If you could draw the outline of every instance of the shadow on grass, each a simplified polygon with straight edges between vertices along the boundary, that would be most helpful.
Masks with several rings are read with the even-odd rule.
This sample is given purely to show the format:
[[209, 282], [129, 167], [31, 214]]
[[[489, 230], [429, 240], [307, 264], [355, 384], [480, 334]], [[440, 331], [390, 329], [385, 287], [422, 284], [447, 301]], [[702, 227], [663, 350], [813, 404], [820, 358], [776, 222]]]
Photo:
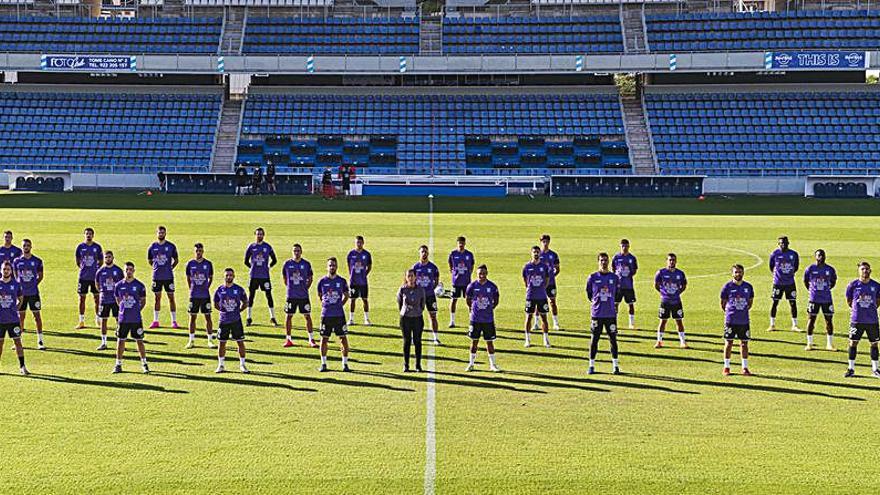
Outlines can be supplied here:
[[[284, 383], [280, 383], [272, 381], [264, 381], [252, 379], [239, 378], [228, 372], [223, 374], [199, 375], [165, 372], [152, 372], [153, 375], [165, 378], [181, 380], [249, 386], [261, 388], [275, 388], [301, 392], [317, 392], [317, 389], [297, 387]], [[253, 372], [249, 375], [239, 374], [239, 376], [269, 376], [269, 374], [263, 373]]]
[[[750, 377], [741, 377], [750, 383], [739, 382], [737, 377], [715, 381], [692, 379], [686, 378], [635, 373], [630, 375], [640, 379], [683, 384], [721, 388], [766, 392], [784, 394], [811, 396], [842, 400], [855, 401], [865, 401], [866, 399], [859, 397], [829, 394], [824, 392], [790, 388], [756, 383], [761, 381], [761, 376], [757, 375]], [[770, 380], [779, 380], [781, 377], [771, 377]]]
[[[316, 371], [315, 376], [307, 376], [293, 375], [285, 373], [271, 372], [259, 373], [263, 376], [267, 376], [289, 380], [297, 380], [325, 384], [331, 384], [363, 388], [372, 388], [398, 392], [414, 392], [414, 389], [405, 388], [401, 388], [390, 385], [365, 381], [342, 379], [330, 375], [331, 372], [341, 372], [341, 370], [336, 370], [331, 368], [329, 373], [320, 373]], [[353, 371], [349, 373], [343, 373], [343, 376], [355, 376], [359, 375], [374, 376], [380, 376], [374, 373], [361, 371]]]
[[[568, 388], [580, 388], [583, 386], [574, 386], [571, 382], [578, 383], [599, 384], [613, 387], [649, 390], [678, 394], [699, 395], [699, 392], [694, 391], [674, 389], [669, 387], [623, 381], [619, 379], [609, 380], [598, 378], [602, 374], [596, 375], [585, 375], [581, 378], [568, 376], [558, 376], [528, 372], [520, 372], [514, 371], [508, 373], [513, 375], [541, 379], [541, 383], [545, 386]], [[636, 377], [637, 375], [624, 373], [623, 375], [616, 375], [624, 380], [628, 377]]]
[[169, 389], [161, 386], [134, 382], [108, 381], [69, 377], [58, 375], [49, 375], [33, 373], [26, 378], [65, 384], [94, 386], [129, 390], [159, 392], [163, 393], [184, 394], [190, 393], [184, 390]]
[[[538, 394], [547, 394], [543, 390], [520, 388], [511, 385], [509, 380], [505, 380], [498, 375], [493, 373], [491, 377], [481, 377], [478, 375], [465, 376], [452, 373], [445, 373], [435, 372], [434, 382], [438, 384], [479, 388], [501, 390]], [[410, 373], [406, 374], [402, 373], [398, 374], [386, 372], [358, 372], [361, 374], [390, 379], [412, 382], [422, 383], [426, 383], [426, 373]], [[460, 380], [444, 377], [467, 378], [472, 378], [475, 380]], [[594, 389], [598, 392], [608, 390]]]
[[[76, 349], [58, 349], [50, 348], [42, 352], [66, 354], [95, 358], [111, 359], [115, 360], [115, 348], [110, 348], [106, 351], [88, 351]], [[179, 360], [160, 357], [154, 357], [162, 353], [155, 351], [151, 352], [148, 345], [147, 350], [148, 361], [152, 363], [167, 363], [185, 366], [202, 366], [202, 364]], [[138, 354], [132, 346], [127, 346], [126, 353], [129, 356]], [[188, 358], [193, 356], [187, 355]]]

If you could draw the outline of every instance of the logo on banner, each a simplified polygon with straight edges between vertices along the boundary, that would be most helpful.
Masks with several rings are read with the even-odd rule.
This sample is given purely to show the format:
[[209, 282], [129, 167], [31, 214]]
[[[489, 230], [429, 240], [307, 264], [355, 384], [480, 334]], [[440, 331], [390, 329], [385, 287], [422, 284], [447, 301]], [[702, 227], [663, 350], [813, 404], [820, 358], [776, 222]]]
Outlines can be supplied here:
[[788, 67], [792, 61], [793, 57], [786, 53], [776, 54], [775, 59], [776, 63], [781, 67]]
[[861, 67], [863, 63], [865, 56], [861, 53], [853, 52], [848, 54], [844, 58], [848, 63], [852, 67]]

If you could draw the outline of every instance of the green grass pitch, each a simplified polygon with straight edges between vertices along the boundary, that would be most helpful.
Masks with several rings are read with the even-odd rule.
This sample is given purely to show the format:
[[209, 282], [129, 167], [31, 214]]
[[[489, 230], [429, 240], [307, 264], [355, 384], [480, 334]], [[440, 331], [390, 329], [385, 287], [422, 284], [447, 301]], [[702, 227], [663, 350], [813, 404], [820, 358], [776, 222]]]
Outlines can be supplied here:
[[[880, 209], [875, 203], [792, 199], [716, 198], [697, 200], [439, 200], [436, 204], [433, 257], [440, 267], [460, 234], [500, 288], [498, 361], [504, 373], [490, 374], [482, 347], [476, 372], [464, 373], [468, 342], [462, 329], [447, 330], [448, 302], [441, 300], [440, 322], [444, 345], [436, 349], [436, 493], [536, 493], [777, 494], [868, 493], [880, 484], [875, 458], [878, 448], [880, 381], [869, 377], [868, 345], [861, 346], [857, 370], [861, 378], [844, 381], [847, 312], [842, 294], [860, 258], [880, 263]], [[24, 337], [31, 377], [19, 377], [9, 341], [0, 361], [0, 493], [425, 493], [427, 375], [402, 374], [393, 294], [428, 234], [425, 199], [368, 199], [326, 202], [311, 198], [227, 198], [80, 193], [64, 195], [0, 194], [0, 228], [31, 239], [47, 270], [42, 289], [48, 351], [36, 351], [33, 332]], [[236, 267], [240, 283], [247, 282], [242, 253], [256, 226], [262, 226], [282, 261], [297, 241], [320, 274], [327, 256], [344, 257], [357, 233], [365, 236], [375, 264], [371, 281], [372, 327], [352, 327], [352, 374], [317, 374], [318, 352], [305, 347], [301, 321], [297, 318], [296, 348], [282, 349], [282, 328], [270, 328], [264, 299], [259, 296], [248, 343], [252, 375], [212, 373], [217, 361], [200, 331], [197, 350], [184, 350], [186, 332], [169, 330], [167, 309], [163, 309], [163, 330], [148, 332], [147, 352], [154, 374], [142, 376], [130, 344], [123, 376], [111, 376], [112, 352], [97, 352], [98, 330], [76, 331], [74, 248], [85, 226], [94, 226], [99, 243], [138, 265], [138, 277], [147, 282], [146, 250], [158, 224], [166, 225], [185, 262], [195, 241], [202, 241], [216, 269]], [[841, 279], [835, 292], [838, 353], [804, 350], [804, 334], [766, 332], [770, 285], [766, 259], [778, 235], [787, 234], [806, 267], [815, 248], [825, 248]], [[588, 313], [582, 288], [600, 250], [613, 252], [620, 237], [628, 237], [639, 260], [637, 330], [621, 331], [621, 376], [611, 376], [607, 341], [602, 341], [598, 376], [586, 377]], [[562, 261], [559, 292], [561, 331], [552, 333], [553, 348], [522, 348], [523, 289], [519, 273], [538, 235], [549, 232]], [[756, 288], [751, 366], [757, 376], [721, 378], [721, 315], [717, 296], [734, 261], [748, 266], [746, 277]], [[691, 280], [683, 301], [692, 350], [653, 349], [658, 298], [652, 288], [653, 274], [672, 250]], [[277, 301], [283, 300], [279, 266], [273, 272]], [[332, 345], [330, 367], [339, 370], [339, 351]], [[800, 291], [801, 326], [805, 326], [806, 294]], [[177, 294], [182, 320], [187, 294]], [[779, 320], [786, 324], [788, 307], [782, 305]]]

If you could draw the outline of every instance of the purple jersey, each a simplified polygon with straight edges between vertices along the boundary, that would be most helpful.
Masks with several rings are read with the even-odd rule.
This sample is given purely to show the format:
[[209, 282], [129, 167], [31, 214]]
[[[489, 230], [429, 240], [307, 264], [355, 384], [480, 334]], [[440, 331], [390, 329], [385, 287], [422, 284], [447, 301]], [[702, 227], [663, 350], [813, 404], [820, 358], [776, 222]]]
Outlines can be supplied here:
[[10, 245], [9, 247], [4, 246], [0, 246], [0, 266], [3, 262], [8, 261], [12, 262], [14, 260], [22, 256], [22, 250], [18, 247], [14, 245]]
[[348, 285], [345, 279], [337, 275], [331, 279], [328, 275], [324, 277], [317, 283], [317, 292], [322, 304], [321, 317], [344, 317], [343, 298], [348, 291]]
[[146, 287], [139, 280], [135, 279], [130, 282], [125, 280], [118, 281], [114, 289], [114, 296], [119, 306], [119, 323], [142, 323], [140, 299], [146, 297]]
[[586, 285], [587, 299], [591, 302], [591, 318], [616, 318], [617, 314], [617, 306], [615, 302], [615, 298], [617, 291], [620, 287], [620, 279], [615, 273], [611, 272], [603, 273], [599, 272], [595, 272], [589, 276]]
[[729, 281], [722, 289], [720, 296], [722, 301], [726, 301], [725, 308], [725, 325], [748, 325], [750, 321], [749, 316], [749, 303], [754, 297], [754, 290], [750, 283], [744, 281], [740, 284], [737, 284], [733, 281]]
[[560, 264], [560, 259], [556, 252], [548, 249], [547, 251], [541, 251], [540, 257], [540, 261], [546, 264], [549, 268], [548, 273], [548, 285], [552, 285], [555, 284], [556, 271], [555, 267]]
[[7, 282], [0, 280], [0, 324], [16, 324], [20, 323], [18, 308], [18, 298], [22, 296], [22, 289], [19, 283], [13, 277]]
[[471, 301], [470, 312], [470, 321], [473, 323], [489, 323], [494, 322], [494, 307], [498, 303], [500, 294], [497, 286], [492, 282], [487, 280], [483, 285], [477, 280], [469, 284], [465, 292], [467, 299]]
[[624, 254], [618, 253], [613, 256], [611, 263], [612, 269], [620, 280], [620, 289], [633, 289], [633, 279], [638, 269], [638, 265], [636, 257], [630, 253]]
[[209, 281], [213, 278], [213, 265], [209, 260], [203, 259], [200, 261], [193, 259], [187, 263], [185, 270], [186, 275], [189, 281], [190, 297], [193, 299], [210, 299], [210, 285]]
[[522, 272], [522, 276], [525, 281], [526, 287], [526, 300], [543, 300], [547, 299], [547, 294], [546, 287], [550, 278], [550, 274], [552, 271], [548, 264], [542, 262], [534, 263], [530, 261], [524, 265]]
[[877, 299], [880, 294], [880, 284], [872, 279], [866, 283], [856, 279], [849, 284], [846, 289], [846, 300], [852, 301], [851, 308], [851, 322], [854, 324], [878, 324], [878, 312]]
[[234, 283], [229, 288], [224, 283], [215, 290], [213, 298], [213, 304], [218, 310], [220, 314], [219, 320], [221, 324], [233, 323], [241, 320], [240, 311], [243, 302], [247, 303], [247, 295], [244, 288]]
[[452, 279], [452, 283], [454, 287], [467, 287], [471, 282], [472, 274], [475, 262], [474, 255], [469, 250], [460, 251], [456, 249], [449, 254], [448, 263], [450, 267]]
[[84, 242], [78, 245], [75, 251], [76, 264], [80, 267], [79, 278], [81, 280], [91, 281], [95, 279], [95, 274], [101, 262], [103, 255], [103, 251], [100, 245], [93, 242], [90, 246]]
[[769, 263], [769, 267], [773, 274], [773, 285], [786, 286], [795, 284], [795, 274], [799, 267], [799, 258], [798, 253], [790, 249], [784, 251], [777, 249], [770, 254]]
[[836, 286], [837, 277], [835, 269], [829, 265], [825, 264], [821, 265], [813, 264], [805, 270], [803, 279], [805, 284], [809, 291], [809, 302], [820, 304], [832, 303], [832, 297], [831, 290]]
[[308, 299], [309, 282], [313, 275], [311, 264], [303, 258], [298, 261], [291, 259], [287, 260], [282, 269], [282, 275], [286, 281], [287, 291], [287, 297], [290, 299]]
[[433, 263], [429, 261], [423, 264], [421, 261], [413, 265], [412, 269], [415, 271], [416, 279], [416, 284], [424, 289], [428, 297], [434, 296], [434, 290], [438, 284], [439, 276], [439, 268]]
[[152, 265], [153, 280], [164, 281], [173, 280], [174, 278], [172, 265], [174, 261], [178, 259], [178, 253], [175, 245], [169, 241], [161, 243], [157, 241], [152, 243], [148, 250], [148, 262]]
[[39, 274], [43, 272], [43, 264], [40, 258], [32, 255], [30, 258], [20, 257], [16, 259], [12, 262], [15, 278], [21, 286], [23, 295], [26, 296], [34, 296], [39, 294], [39, 290], [37, 281]]
[[662, 303], [666, 303], [677, 304], [681, 302], [681, 293], [687, 284], [687, 280], [684, 272], [677, 268], [670, 270], [664, 267], [656, 273], [654, 280], [656, 285], [659, 289]]
[[364, 286], [368, 285], [367, 274], [367, 270], [372, 264], [371, 254], [363, 248], [360, 252], [354, 249], [347, 254], [347, 262], [351, 286]]
[[124, 271], [115, 264], [110, 266], [103, 265], [96, 273], [95, 282], [100, 292], [100, 305], [108, 305], [116, 303], [114, 291], [117, 283], [125, 278]]
[[250, 267], [250, 279], [270, 279], [269, 271], [270, 265], [274, 265], [276, 259], [274, 251], [270, 244], [266, 242], [258, 243], [254, 242], [249, 245], [246, 251], [245, 260], [245, 264]]

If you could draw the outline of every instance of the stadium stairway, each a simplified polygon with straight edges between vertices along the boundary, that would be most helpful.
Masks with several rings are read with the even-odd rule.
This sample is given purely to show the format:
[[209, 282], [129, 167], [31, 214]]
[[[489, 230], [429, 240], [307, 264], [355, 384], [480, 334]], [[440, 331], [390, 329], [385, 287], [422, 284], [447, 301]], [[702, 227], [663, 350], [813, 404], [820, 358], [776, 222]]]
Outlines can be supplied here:
[[623, 27], [623, 31], [624, 45], [626, 53], [644, 53], [648, 51], [646, 33], [644, 21], [644, 3], [624, 3], [621, 12], [621, 23]]
[[650, 133], [647, 125], [646, 114], [642, 100], [638, 93], [632, 94], [620, 94], [627, 144], [629, 148], [630, 160], [635, 174], [657, 174], [657, 168], [652, 149]]
[[232, 171], [237, 152], [242, 114], [243, 100], [239, 99], [226, 99], [223, 104], [215, 144], [211, 170], [216, 173], [227, 173]]
[[245, 8], [228, 7], [225, 11], [224, 22], [220, 49], [219, 53], [226, 55], [237, 55], [241, 53], [242, 42], [244, 33], [244, 27], [246, 20], [246, 12]]
[[442, 15], [426, 15], [420, 18], [420, 55], [440, 55], [442, 43]]

